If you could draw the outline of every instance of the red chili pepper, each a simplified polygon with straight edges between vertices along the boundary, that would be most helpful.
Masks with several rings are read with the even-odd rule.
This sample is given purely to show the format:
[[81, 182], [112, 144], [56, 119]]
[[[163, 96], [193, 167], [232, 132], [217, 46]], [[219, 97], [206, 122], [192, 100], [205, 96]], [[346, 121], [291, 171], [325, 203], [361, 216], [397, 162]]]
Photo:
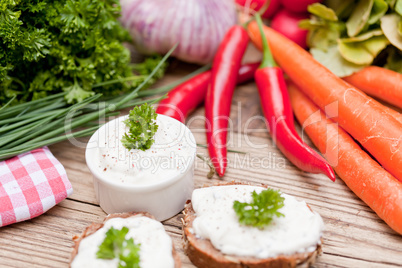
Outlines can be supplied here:
[[250, 63], [242, 65], [241, 66], [238, 73], [237, 80], [237, 85], [247, 82], [254, 78], [254, 74], [255, 72], [258, 68], [260, 64], [260, 62], [256, 62], [258, 63]]
[[227, 164], [227, 150], [226, 146], [227, 140], [227, 130], [232, 98], [242, 58], [245, 52], [249, 39], [247, 32], [243, 27], [236, 25], [228, 30], [223, 39], [215, 55], [212, 67], [211, 83], [207, 91], [205, 102], [206, 132], [209, 154], [212, 162], [219, 176], [223, 176], [225, 172]]
[[[184, 123], [186, 118], [190, 112], [200, 105], [204, 100], [211, 78], [211, 70], [204, 72], [197, 75], [178, 86], [172, 90], [167, 94], [167, 98], [161, 100], [157, 108], [156, 113], [169, 116]], [[257, 69], [260, 63], [249, 63], [241, 66], [238, 73], [237, 80], [237, 84], [241, 84], [250, 80], [254, 77], [254, 73]]]
[[[335, 175], [332, 169], [325, 159], [303, 142], [295, 130], [293, 118], [293, 113], [287, 89], [282, 70], [276, 65], [269, 48], [265, 35], [261, 33], [263, 44], [263, 60], [259, 68], [255, 73], [255, 79], [258, 89], [264, 114], [267, 120], [272, 138], [283, 154], [296, 166], [302, 170], [313, 173], [321, 173], [325, 174], [333, 181], [335, 181]], [[262, 22], [260, 16], [256, 14], [256, 19], [262, 33]]]
[[181, 84], [169, 92], [166, 98], [160, 101], [156, 110], [156, 114], [162, 114], [173, 118], [184, 123], [187, 116], [190, 112], [194, 109], [204, 100], [207, 88], [210, 81], [211, 74], [210, 70], [197, 75]]

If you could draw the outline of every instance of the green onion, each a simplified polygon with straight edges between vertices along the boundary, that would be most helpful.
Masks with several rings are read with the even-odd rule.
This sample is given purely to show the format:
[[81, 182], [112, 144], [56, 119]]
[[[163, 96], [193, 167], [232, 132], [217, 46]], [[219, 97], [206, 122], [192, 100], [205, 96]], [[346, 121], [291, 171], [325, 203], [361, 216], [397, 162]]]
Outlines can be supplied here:
[[[0, 110], [0, 161], [34, 149], [73, 138], [83, 137], [91, 135], [100, 127], [99, 121], [104, 118], [106, 120], [111, 116], [116, 116], [119, 110], [141, 104], [146, 102], [150, 104], [158, 102], [166, 96], [161, 95], [167, 92], [184, 81], [210, 68], [210, 66], [205, 66], [190, 74], [168, 85], [158, 88], [140, 91], [152, 78], [162, 66], [177, 46], [177, 44], [167, 53], [147, 78], [141, 77], [142, 83], [131, 92], [115, 97], [104, 97], [100, 94], [89, 97], [82, 101], [73, 105], [67, 103], [64, 99], [65, 93], [56, 94], [40, 99], [8, 107], [6, 103]], [[95, 85], [97, 87], [108, 85], [114, 83], [122, 82], [121, 78], [100, 83]], [[138, 76], [135, 79], [130, 77], [122, 79], [129, 81], [137, 80]], [[142, 99], [146, 97], [151, 97], [147, 99]]]

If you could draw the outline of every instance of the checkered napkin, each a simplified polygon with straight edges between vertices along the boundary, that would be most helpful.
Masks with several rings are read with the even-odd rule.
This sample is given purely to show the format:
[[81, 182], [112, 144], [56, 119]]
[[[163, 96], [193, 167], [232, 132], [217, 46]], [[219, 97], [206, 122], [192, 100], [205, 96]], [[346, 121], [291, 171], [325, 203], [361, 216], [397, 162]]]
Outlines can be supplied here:
[[33, 218], [42, 214], [73, 193], [72, 186], [68, 179], [64, 168], [59, 161], [55, 158], [47, 147], [43, 147], [14, 157], [5, 161], [0, 162], [0, 227]]

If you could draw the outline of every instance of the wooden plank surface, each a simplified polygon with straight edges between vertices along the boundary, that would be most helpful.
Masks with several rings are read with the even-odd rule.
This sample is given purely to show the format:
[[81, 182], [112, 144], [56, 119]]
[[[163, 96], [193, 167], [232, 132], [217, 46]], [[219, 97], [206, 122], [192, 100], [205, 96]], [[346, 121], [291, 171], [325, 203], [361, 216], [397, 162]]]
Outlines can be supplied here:
[[[315, 267], [402, 267], [402, 237], [388, 227], [373, 211], [351, 192], [339, 178], [333, 183], [323, 175], [313, 175], [301, 171], [288, 162], [273, 144], [262, 120], [258, 96], [254, 83], [248, 83], [237, 88], [232, 104], [232, 131], [229, 147], [247, 154], [229, 153], [229, 167], [223, 181], [241, 181], [253, 183], [264, 183], [304, 200], [323, 217], [325, 225], [323, 253], [317, 260]], [[49, 147], [54, 155], [59, 159], [66, 169], [74, 190], [74, 194], [38, 218], [4, 227], [0, 229], [0, 267], [68, 267], [72, 244], [72, 236], [81, 233], [87, 225], [93, 222], [101, 222], [106, 215], [97, 204], [92, 184], [92, 177], [85, 163], [84, 148], [72, 146], [68, 141]], [[180, 255], [184, 267], [194, 267], [183, 252], [182, 244], [181, 213], [164, 222], [167, 231], [171, 236]], [[202, 117], [204, 110], [200, 107], [187, 121], [194, 134], [198, 143], [205, 144], [205, 134]], [[207, 179], [208, 167], [197, 158], [195, 174], [195, 186], [199, 187], [205, 184], [221, 181], [219, 178]], [[173, 63], [168, 74], [159, 84], [165, 84], [181, 77], [195, 67]], [[199, 153], [207, 155], [205, 148], [198, 148]], [[85, 144], [87, 139], [81, 140]]]

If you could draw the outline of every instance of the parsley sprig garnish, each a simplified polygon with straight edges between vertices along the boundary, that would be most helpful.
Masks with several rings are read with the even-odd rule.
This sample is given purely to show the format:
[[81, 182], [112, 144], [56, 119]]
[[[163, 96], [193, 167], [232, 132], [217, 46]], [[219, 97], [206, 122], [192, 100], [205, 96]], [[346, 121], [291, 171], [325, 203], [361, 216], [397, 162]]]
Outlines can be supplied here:
[[128, 133], [129, 134], [125, 133], [121, 140], [122, 144], [129, 150], [134, 149], [139, 149], [144, 151], [150, 148], [154, 141], [154, 136], [157, 131], [158, 127], [156, 123], [156, 119], [157, 115], [153, 107], [146, 103], [142, 105], [134, 107], [129, 113], [129, 117], [124, 122], [129, 129]]
[[140, 244], [135, 244], [133, 238], [127, 239], [126, 240], [126, 236], [129, 230], [127, 227], [124, 227], [120, 230], [114, 229], [112, 226], [106, 233], [106, 237], [100, 246], [96, 254], [97, 258], [104, 259], [110, 259], [119, 258], [118, 268], [139, 268], [140, 256], [139, 257]]
[[273, 219], [274, 216], [278, 217], [285, 216], [281, 213], [277, 211], [284, 206], [284, 199], [281, 195], [279, 191], [271, 189], [267, 189], [258, 194], [253, 190], [252, 195], [253, 201], [250, 203], [243, 203], [238, 201], [234, 201], [233, 207], [239, 219], [240, 223], [245, 225], [257, 227], [261, 229], [267, 225], [269, 225]]

